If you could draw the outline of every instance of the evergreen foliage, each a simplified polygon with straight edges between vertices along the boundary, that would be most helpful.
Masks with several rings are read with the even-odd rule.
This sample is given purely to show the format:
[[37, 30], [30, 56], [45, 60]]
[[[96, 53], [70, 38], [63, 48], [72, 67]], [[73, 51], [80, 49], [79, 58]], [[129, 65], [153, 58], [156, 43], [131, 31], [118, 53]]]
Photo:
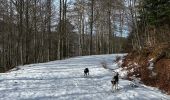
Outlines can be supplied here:
[[147, 17], [146, 22], [149, 23], [151, 25], [159, 26], [162, 25], [166, 24], [170, 25], [170, 0], [144, 0], [143, 3], [144, 7], [143, 5], [144, 12], [145, 10], [144, 15]]

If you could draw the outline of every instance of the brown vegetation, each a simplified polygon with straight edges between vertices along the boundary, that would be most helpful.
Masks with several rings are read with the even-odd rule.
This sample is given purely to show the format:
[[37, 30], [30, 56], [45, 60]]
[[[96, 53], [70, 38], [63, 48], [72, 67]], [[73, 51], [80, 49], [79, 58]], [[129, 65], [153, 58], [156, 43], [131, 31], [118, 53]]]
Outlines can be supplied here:
[[[157, 44], [157, 46], [154, 46], [142, 49], [141, 51], [134, 51], [128, 54], [125, 58], [123, 62], [122, 67], [127, 70], [128, 70], [128, 77], [130, 80], [132, 76], [134, 76], [140, 78], [141, 78], [141, 80], [144, 84], [152, 86], [157, 87], [162, 90], [170, 94], [170, 64], [169, 51], [170, 45], [167, 43], [160, 43], [162, 44]], [[153, 65], [153, 69], [151, 70], [150, 71], [149, 66], [151, 66], [151, 62]]]

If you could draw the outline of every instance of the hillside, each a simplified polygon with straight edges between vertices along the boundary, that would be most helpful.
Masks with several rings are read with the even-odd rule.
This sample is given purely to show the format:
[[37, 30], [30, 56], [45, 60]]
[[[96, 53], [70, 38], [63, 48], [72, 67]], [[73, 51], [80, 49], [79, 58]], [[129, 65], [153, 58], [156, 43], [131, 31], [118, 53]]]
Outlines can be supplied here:
[[170, 49], [170, 45], [166, 43], [161, 43], [148, 48], [144, 48], [140, 51], [134, 51], [128, 54], [123, 61], [123, 66], [122, 66], [124, 70], [128, 70], [128, 78], [131, 80], [134, 76], [141, 79], [142, 82], [147, 85], [153, 86], [159, 88], [163, 91], [169, 94], [170, 94], [170, 52], [169, 54]]

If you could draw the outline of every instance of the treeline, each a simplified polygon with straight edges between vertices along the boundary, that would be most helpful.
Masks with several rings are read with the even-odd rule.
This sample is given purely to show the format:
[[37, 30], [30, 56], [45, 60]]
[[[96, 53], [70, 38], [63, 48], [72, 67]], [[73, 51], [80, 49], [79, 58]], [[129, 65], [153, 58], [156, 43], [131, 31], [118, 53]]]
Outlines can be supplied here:
[[4, 72], [18, 65], [22, 65], [26, 64], [43, 62], [50, 61], [58, 59], [62, 59], [74, 56], [83, 55], [102, 54], [119, 52], [123, 51], [123, 44], [126, 39], [122, 37], [126, 26], [126, 20], [124, 16], [126, 15], [125, 10], [125, 2], [122, 0], [115, 0], [114, 2], [111, 0], [76, 0], [72, 1], [62, 0], [0, 0], [0, 72]]
[[[134, 50], [142, 50], [142, 48], [155, 46], [159, 43], [166, 43], [170, 42], [170, 5], [170, 0], [129, 0], [131, 1], [127, 4], [133, 9], [131, 10], [132, 14], [132, 20], [133, 18], [132, 25], [132, 29], [130, 35], [129, 35], [126, 49], [129, 51]], [[133, 49], [128, 49], [129, 47]]]
[[169, 67], [170, 61], [170, 0], [129, 0], [128, 5], [131, 9], [130, 11], [132, 20], [131, 27], [131, 31], [128, 37], [128, 39], [125, 45], [125, 50], [129, 52], [127, 56], [125, 58], [122, 67], [128, 71], [128, 78], [132, 80], [134, 76], [140, 79], [144, 84], [156, 87], [169, 94], [170, 94], [170, 65]]
[[55, 58], [55, 50], [50, 49], [55, 45], [52, 45], [52, 42], [55, 42], [54, 39], [51, 39], [52, 36], [56, 34], [51, 31], [52, 13], [52, 9], [53, 5], [51, 0], [44, 1], [42, 0], [1, 0], [0, 10], [0, 24], [1, 22], [0, 31], [0, 46], [1, 51], [0, 60], [1, 71], [3, 72], [8, 70], [8, 69], [12, 68], [17, 65], [21, 65], [30, 63], [34, 63], [47, 61], [51, 60]]

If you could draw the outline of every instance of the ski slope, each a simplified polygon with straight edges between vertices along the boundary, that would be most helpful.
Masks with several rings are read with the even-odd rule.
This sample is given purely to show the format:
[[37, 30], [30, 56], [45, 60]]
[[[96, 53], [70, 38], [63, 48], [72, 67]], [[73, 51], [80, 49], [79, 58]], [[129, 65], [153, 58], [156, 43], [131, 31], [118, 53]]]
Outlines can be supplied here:
[[[117, 68], [117, 64], [113, 64], [113, 59], [119, 54], [105, 55], [85, 56], [72, 58], [64, 60], [48, 62], [47, 63], [33, 64], [18, 67], [18, 70], [14, 69], [6, 73], [0, 73], [0, 100], [170, 100], [170, 96], [167, 95], [160, 92], [160, 90], [146, 86], [141, 84], [139, 87], [135, 88], [130, 87], [129, 85], [131, 82], [127, 80], [120, 79], [119, 87], [120, 89], [115, 92], [111, 92], [111, 83], [110, 81], [112, 77], [112, 71], [102, 68], [100, 62], [106, 61], [109, 67]], [[90, 71], [90, 75], [88, 77], [84, 77], [83, 69], [88, 67]]]

